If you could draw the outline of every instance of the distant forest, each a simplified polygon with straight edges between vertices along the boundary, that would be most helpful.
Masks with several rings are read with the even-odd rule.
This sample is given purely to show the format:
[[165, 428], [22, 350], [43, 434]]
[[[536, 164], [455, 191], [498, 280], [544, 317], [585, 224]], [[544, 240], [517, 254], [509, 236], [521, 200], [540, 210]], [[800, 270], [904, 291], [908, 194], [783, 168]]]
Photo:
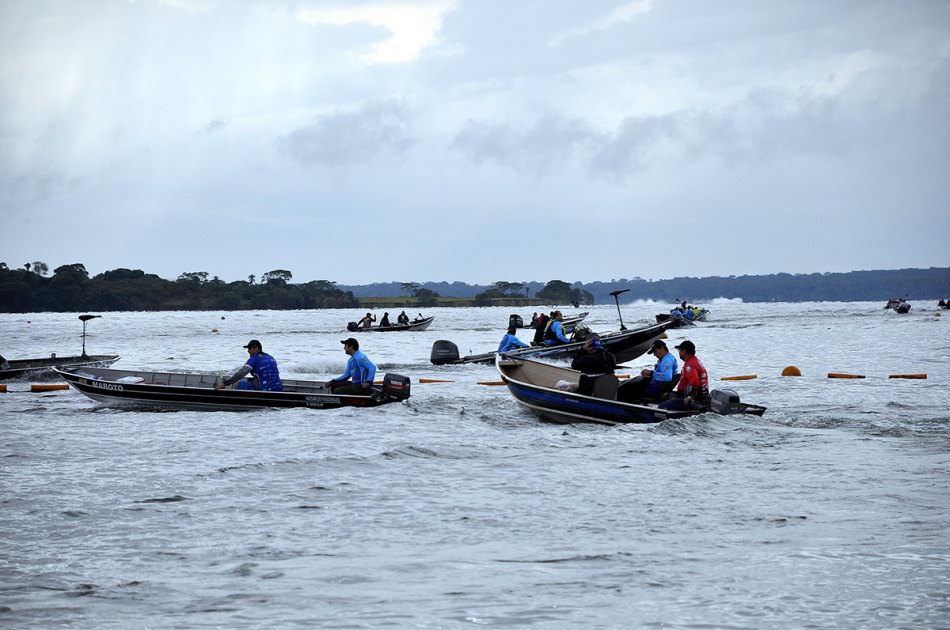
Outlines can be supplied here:
[[653, 281], [637, 278], [587, 283], [552, 280], [545, 282], [498, 281], [490, 285], [474, 285], [458, 282], [395, 282], [345, 286], [326, 279], [292, 284], [292, 271], [277, 269], [240, 281], [226, 282], [204, 271], [184, 272], [173, 281], [139, 270], [119, 268], [90, 277], [82, 263], [63, 265], [51, 271], [40, 260], [14, 269], [0, 262], [0, 312], [35, 312], [292, 309], [331, 308], [358, 308], [382, 304], [404, 304], [406, 308], [442, 306], [602, 304], [614, 302], [610, 292], [629, 288], [620, 301], [653, 300], [670, 303], [684, 300], [700, 306], [717, 297], [738, 298], [748, 302], [853, 301], [881, 301], [906, 296], [909, 301], [932, 301], [950, 297], [950, 268], [886, 270], [837, 273], [752, 275], [702, 278], [687, 277]]

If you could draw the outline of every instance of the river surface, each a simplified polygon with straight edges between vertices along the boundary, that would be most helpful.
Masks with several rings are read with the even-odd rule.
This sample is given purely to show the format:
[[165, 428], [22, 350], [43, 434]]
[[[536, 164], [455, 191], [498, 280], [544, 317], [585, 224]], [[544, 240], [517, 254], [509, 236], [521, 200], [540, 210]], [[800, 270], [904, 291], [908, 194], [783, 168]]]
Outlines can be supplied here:
[[[557, 425], [542, 423], [519, 407], [504, 387], [477, 384], [498, 379], [493, 366], [431, 366], [428, 355], [435, 339], [453, 340], [464, 354], [496, 349], [511, 308], [427, 309], [437, 319], [425, 333], [360, 334], [362, 348], [381, 369], [412, 377], [411, 400], [374, 409], [213, 412], [119, 410], [101, 406], [73, 390], [31, 394], [28, 383], [11, 383], [0, 399], [0, 627], [150, 628], [241, 628], [246, 627], [407, 628], [524, 627], [551, 628], [950, 628], [950, 317], [921, 302], [903, 317], [872, 303], [747, 304], [718, 300], [707, 323], [669, 333], [670, 340], [693, 339], [715, 387], [731, 386], [747, 401], [768, 406], [764, 418], [705, 415], [648, 426]], [[343, 373], [345, 322], [359, 319], [358, 311], [299, 311], [108, 313], [88, 324], [87, 352], [123, 355], [116, 368], [232, 372], [247, 358], [242, 345], [254, 337], [277, 359], [284, 377], [322, 378]], [[78, 354], [82, 327], [75, 314], [0, 314], [0, 351], [9, 358]], [[634, 304], [621, 309], [627, 327], [645, 325], [670, 305]], [[615, 306], [595, 306], [587, 321], [595, 331], [618, 329]], [[630, 374], [652, 364], [648, 355], [627, 363]], [[828, 379], [829, 371], [866, 375], [862, 380]], [[888, 379], [899, 373], [927, 373], [927, 380]], [[801, 368], [800, 378], [779, 376], [788, 364]], [[723, 383], [719, 377], [752, 374], [757, 379]], [[454, 381], [421, 385], [419, 377]]]

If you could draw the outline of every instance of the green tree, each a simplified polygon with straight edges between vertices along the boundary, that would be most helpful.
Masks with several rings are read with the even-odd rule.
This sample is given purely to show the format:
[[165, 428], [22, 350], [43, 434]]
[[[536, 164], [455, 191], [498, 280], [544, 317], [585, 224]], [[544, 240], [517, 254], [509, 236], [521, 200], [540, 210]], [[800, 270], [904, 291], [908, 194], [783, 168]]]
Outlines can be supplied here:
[[32, 271], [38, 275], [44, 277], [48, 274], [49, 270], [48, 265], [44, 262], [40, 261], [36, 261], [32, 263]]
[[286, 285], [292, 278], [292, 273], [287, 270], [278, 269], [267, 272], [262, 275], [261, 279], [263, 283], [271, 285]]

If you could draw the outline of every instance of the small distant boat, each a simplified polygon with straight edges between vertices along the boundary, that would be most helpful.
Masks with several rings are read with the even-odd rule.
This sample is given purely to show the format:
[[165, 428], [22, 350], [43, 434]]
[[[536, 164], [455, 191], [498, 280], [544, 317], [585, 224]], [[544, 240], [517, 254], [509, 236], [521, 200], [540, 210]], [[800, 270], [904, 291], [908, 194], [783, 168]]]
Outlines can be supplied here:
[[427, 329], [436, 316], [430, 316], [423, 318], [418, 318], [406, 324], [398, 324], [386, 326], [381, 326], [359, 327], [357, 322], [349, 322], [346, 329], [351, 332], [384, 332], [407, 331], [423, 331]]
[[[652, 345], [653, 341], [659, 338], [670, 325], [668, 322], [645, 327], [597, 335], [605, 349], [613, 353], [618, 363], [634, 359], [646, 353]], [[494, 363], [497, 352], [490, 352], [460, 357], [456, 344], [447, 340], [438, 340], [433, 345], [429, 360], [435, 365], [476, 363], [489, 364]], [[571, 343], [552, 346], [542, 345], [525, 347], [507, 352], [505, 356], [514, 358], [529, 357], [542, 357], [550, 359], [569, 358], [583, 346], [585, 340], [579, 340]]]
[[900, 314], [906, 314], [911, 310], [912, 306], [911, 304], [903, 299], [893, 299], [888, 301], [884, 308], [886, 310], [890, 309]]
[[670, 320], [674, 321], [674, 328], [693, 326], [696, 321], [706, 321], [710, 310], [703, 308], [686, 308], [688, 309], [675, 308], [668, 314], [656, 314], [656, 321], [661, 322]]
[[326, 389], [325, 382], [283, 379], [283, 391], [240, 390], [227, 388], [218, 390], [213, 387], [222, 380], [216, 374], [161, 372], [84, 367], [54, 370], [75, 389], [94, 400], [112, 406], [153, 407], [167, 409], [226, 410], [301, 407], [327, 409], [346, 407], [374, 407], [410, 398], [410, 382], [408, 377], [396, 374], [386, 374], [381, 390], [374, 388], [368, 395], [344, 395], [331, 393]]
[[[613, 374], [589, 375], [567, 368], [553, 365], [530, 359], [513, 359], [499, 356], [495, 362], [501, 378], [518, 402], [543, 420], [558, 423], [641, 424], [657, 423], [666, 420], [696, 415], [705, 411], [667, 411], [653, 405], [621, 402], [616, 399], [620, 381]], [[723, 415], [740, 414], [763, 415], [767, 408], [741, 402], [735, 390], [718, 389], [710, 392], [711, 400], [710, 411]]]
[[102, 316], [96, 315], [82, 315], [78, 317], [83, 323], [82, 344], [82, 355], [76, 356], [57, 357], [54, 353], [50, 357], [27, 359], [12, 359], [7, 361], [0, 371], [0, 380], [45, 378], [54, 377], [54, 367], [70, 368], [87, 367], [107, 367], [119, 360], [120, 355], [87, 355], [85, 347], [86, 329], [86, 322]]

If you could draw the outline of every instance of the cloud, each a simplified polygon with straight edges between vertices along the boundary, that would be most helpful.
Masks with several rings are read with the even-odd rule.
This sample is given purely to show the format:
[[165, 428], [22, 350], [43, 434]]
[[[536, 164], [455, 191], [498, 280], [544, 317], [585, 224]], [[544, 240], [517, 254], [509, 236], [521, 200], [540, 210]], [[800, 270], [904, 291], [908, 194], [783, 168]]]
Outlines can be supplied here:
[[569, 38], [584, 37], [598, 31], [602, 31], [630, 21], [638, 15], [650, 12], [653, 6], [653, 0], [635, 0], [617, 7], [590, 25], [576, 28], [556, 37], [550, 42], [549, 47], [555, 47], [560, 45]]
[[423, 49], [435, 43], [445, 15], [455, 4], [450, 0], [441, 0], [436, 2], [388, 4], [381, 3], [358, 6], [326, 6], [322, 4], [299, 9], [297, 15], [302, 22], [312, 26], [334, 26], [338, 27], [364, 23], [383, 28], [391, 34], [388, 38], [374, 44], [370, 53], [361, 55], [358, 59], [367, 64], [389, 64], [410, 62], [417, 58]]
[[411, 133], [412, 117], [408, 107], [403, 102], [395, 100], [376, 100], [352, 111], [339, 111], [319, 117], [311, 124], [297, 129], [278, 139], [279, 152], [304, 165], [321, 165], [331, 167], [368, 161], [383, 153], [399, 155], [405, 152], [415, 141]]

